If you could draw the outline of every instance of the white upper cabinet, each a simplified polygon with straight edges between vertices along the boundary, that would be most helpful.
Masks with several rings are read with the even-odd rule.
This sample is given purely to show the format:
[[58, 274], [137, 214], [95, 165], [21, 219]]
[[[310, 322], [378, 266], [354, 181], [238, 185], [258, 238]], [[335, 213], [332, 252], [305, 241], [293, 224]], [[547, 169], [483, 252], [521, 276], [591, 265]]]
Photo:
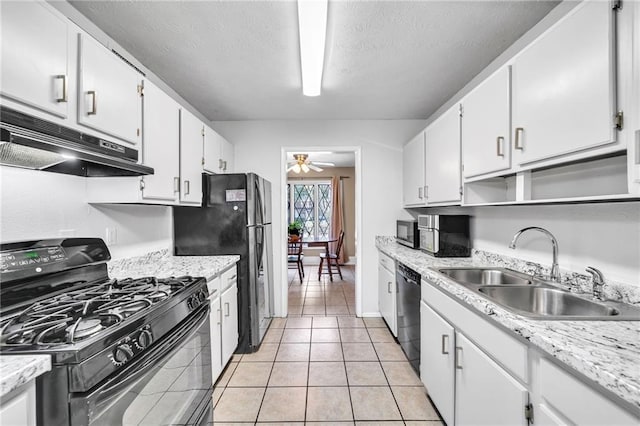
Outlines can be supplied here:
[[143, 199], [150, 199], [170, 201], [176, 201], [180, 190], [180, 172], [179, 167], [180, 143], [180, 107], [178, 103], [149, 81], [145, 81], [144, 92], [143, 164], [154, 168], [154, 175], [143, 176], [142, 195]]
[[131, 143], [135, 145], [140, 141], [142, 115], [141, 110], [142, 103], [139, 88], [142, 83], [142, 76], [133, 68], [87, 34], [79, 34], [79, 68], [78, 123]]
[[424, 195], [425, 185], [425, 132], [422, 131], [403, 147], [403, 203], [405, 207], [409, 207], [422, 206], [426, 205], [426, 199]]
[[512, 69], [513, 89], [513, 104], [514, 158], [516, 163], [525, 167], [530, 163], [605, 145], [617, 141], [614, 126], [615, 107], [615, 51], [614, 14], [608, 1], [584, 1], [515, 58]]
[[456, 104], [448, 110], [428, 127], [425, 131], [426, 147], [426, 159], [425, 163], [426, 173], [426, 187], [424, 196], [428, 204], [439, 203], [459, 203], [461, 196], [460, 192], [461, 184], [460, 121], [459, 105]]
[[511, 107], [510, 102], [510, 68], [505, 66], [483, 82], [463, 99], [462, 135], [463, 171], [465, 178], [506, 170], [511, 167], [510, 120]]
[[222, 138], [221, 150], [221, 154], [222, 164], [221, 162], [222, 169], [222, 173], [233, 173], [235, 156], [234, 151], [234, 146], [228, 141], [224, 138]]
[[43, 4], [35, 2], [2, 2], [1, 19], [1, 48], [2, 56], [0, 72], [0, 93], [4, 96], [24, 104], [64, 118], [69, 115], [68, 97], [69, 81], [68, 22]]
[[195, 116], [182, 107], [180, 115], [180, 178], [181, 182], [180, 189], [180, 202], [186, 204], [195, 204], [200, 205], [202, 198], [202, 160], [203, 152], [204, 124]]
[[205, 126], [203, 165], [203, 169], [205, 172], [216, 173], [232, 173], [233, 153], [233, 145], [211, 128]]

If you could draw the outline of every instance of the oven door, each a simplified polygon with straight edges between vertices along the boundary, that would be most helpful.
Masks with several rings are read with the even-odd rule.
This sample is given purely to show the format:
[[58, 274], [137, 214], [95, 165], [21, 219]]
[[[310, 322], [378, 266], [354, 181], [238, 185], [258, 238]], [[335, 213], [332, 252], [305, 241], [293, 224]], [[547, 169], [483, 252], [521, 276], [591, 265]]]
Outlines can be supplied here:
[[167, 336], [150, 347], [142, 357], [88, 393], [70, 395], [71, 425], [163, 425], [176, 424], [185, 425], [206, 424], [212, 421], [211, 397], [212, 393], [212, 380], [209, 317], [210, 310], [207, 304], [194, 313]]

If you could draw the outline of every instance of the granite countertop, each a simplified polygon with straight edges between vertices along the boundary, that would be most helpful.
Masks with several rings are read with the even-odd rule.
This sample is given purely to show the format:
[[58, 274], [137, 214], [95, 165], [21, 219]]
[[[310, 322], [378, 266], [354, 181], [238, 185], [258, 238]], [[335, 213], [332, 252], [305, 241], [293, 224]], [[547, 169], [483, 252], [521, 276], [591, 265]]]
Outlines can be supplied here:
[[240, 260], [240, 256], [236, 255], [216, 256], [174, 256], [170, 254], [168, 250], [154, 251], [141, 256], [109, 261], [108, 266], [108, 273], [111, 278], [121, 279], [131, 277], [155, 276], [161, 278], [172, 276], [178, 276], [189, 275], [199, 277], [204, 277], [208, 280], [210, 280], [223, 271]]
[[3, 397], [9, 393], [32, 380], [51, 369], [51, 360], [49, 355], [0, 355], [0, 397]]
[[[433, 269], [439, 267], [495, 266], [531, 273], [538, 265], [503, 256], [475, 250], [471, 258], [437, 258], [398, 244], [391, 237], [376, 237], [376, 247], [382, 252], [414, 269], [441, 289], [473, 310], [486, 316], [527, 341], [534, 347], [562, 362], [626, 401], [640, 412], [640, 321], [555, 321], [533, 320], [515, 314], [480, 296]], [[640, 298], [640, 287], [607, 282], [605, 294], [609, 297], [631, 303], [637, 303]], [[575, 292], [585, 288], [587, 278], [579, 274], [562, 271], [562, 287]]]

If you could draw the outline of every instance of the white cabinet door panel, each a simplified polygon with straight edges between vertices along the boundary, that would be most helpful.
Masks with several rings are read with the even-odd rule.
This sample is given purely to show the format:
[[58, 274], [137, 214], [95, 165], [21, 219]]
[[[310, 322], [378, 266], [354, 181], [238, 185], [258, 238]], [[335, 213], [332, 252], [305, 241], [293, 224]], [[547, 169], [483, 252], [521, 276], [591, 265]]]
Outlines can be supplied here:
[[406, 206], [422, 206], [426, 204], [426, 200], [424, 197], [425, 173], [425, 146], [424, 131], [421, 132], [403, 147], [403, 204]]
[[200, 120], [191, 113], [183, 108], [180, 114], [180, 175], [181, 179], [180, 194], [180, 200], [182, 203], [201, 204], [202, 198], [202, 175], [203, 133], [204, 126]]
[[221, 153], [221, 157], [223, 161], [223, 166], [222, 173], [233, 173], [235, 160], [234, 147], [230, 142], [223, 138], [222, 139]]
[[455, 389], [454, 390], [455, 376], [454, 360], [455, 352], [455, 329], [421, 300], [421, 349], [420, 376], [431, 399], [447, 424], [454, 425], [454, 419]]
[[1, 19], [1, 47], [2, 56], [0, 72], [0, 94], [25, 104], [48, 112], [60, 117], [66, 118], [68, 114], [68, 91], [69, 87], [68, 74], [68, 25], [64, 18], [57, 15], [44, 3], [26, 2], [2, 2]]
[[456, 390], [455, 413], [456, 425], [471, 425], [514, 426], [518, 425], [527, 426], [528, 423], [524, 413], [524, 408], [528, 401], [528, 392], [523, 386], [472, 343], [462, 334], [456, 332]]
[[510, 124], [510, 68], [505, 66], [474, 89], [463, 101], [462, 132], [461, 130], [464, 173], [464, 177], [471, 177], [488, 173], [509, 169], [511, 165]]
[[222, 173], [222, 161], [221, 157], [222, 147], [222, 142], [223, 138], [211, 128], [205, 126], [205, 130], [203, 150], [203, 170], [212, 173]]
[[459, 106], [455, 105], [425, 129], [426, 149], [426, 160], [425, 164], [427, 192], [425, 196], [428, 204], [432, 203], [451, 202], [459, 201], [461, 197], [460, 191], [461, 183], [460, 125]]
[[136, 145], [140, 139], [141, 118], [141, 99], [138, 88], [142, 81], [142, 76], [130, 66], [94, 39], [86, 34], [79, 34], [79, 51], [80, 57], [79, 80], [78, 122], [86, 126], [129, 142]]
[[513, 89], [513, 127], [523, 129], [514, 135], [514, 159], [520, 165], [614, 142], [616, 136], [613, 126], [615, 111], [615, 69], [613, 12], [608, 1], [594, 1], [581, 4], [517, 56], [512, 67]]
[[221, 306], [219, 292], [210, 303], [211, 308], [210, 317], [210, 332], [211, 352], [212, 372], [213, 382], [214, 384], [222, 371], [224, 366], [222, 362], [222, 339], [221, 335], [222, 331], [221, 326], [222, 311]]
[[237, 285], [234, 285], [222, 293], [221, 297], [222, 319], [222, 364], [225, 365], [233, 354], [238, 344], [238, 312], [237, 289]]
[[179, 191], [179, 140], [180, 136], [179, 119], [180, 108], [176, 102], [151, 82], [145, 82], [144, 95], [143, 164], [154, 168], [154, 175], [144, 176], [143, 198], [176, 201]]
[[378, 270], [379, 283], [378, 287], [379, 305], [380, 313], [394, 335], [397, 337], [396, 299], [396, 288], [395, 275], [379, 263]]

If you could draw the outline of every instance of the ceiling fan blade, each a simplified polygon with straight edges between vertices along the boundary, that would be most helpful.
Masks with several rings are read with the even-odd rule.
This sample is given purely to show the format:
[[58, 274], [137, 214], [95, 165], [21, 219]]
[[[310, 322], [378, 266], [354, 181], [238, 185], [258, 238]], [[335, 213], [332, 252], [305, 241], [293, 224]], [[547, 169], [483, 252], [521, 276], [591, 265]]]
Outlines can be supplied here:
[[308, 168], [314, 171], [319, 172], [323, 171], [323, 169], [314, 165], [315, 164], [307, 164]]
[[313, 161], [313, 164], [316, 165], [331, 167], [335, 167], [335, 163], [329, 162], [321, 162]]
[[290, 164], [286, 171], [289, 172], [293, 170], [297, 163], [292, 163], [294, 164]]

